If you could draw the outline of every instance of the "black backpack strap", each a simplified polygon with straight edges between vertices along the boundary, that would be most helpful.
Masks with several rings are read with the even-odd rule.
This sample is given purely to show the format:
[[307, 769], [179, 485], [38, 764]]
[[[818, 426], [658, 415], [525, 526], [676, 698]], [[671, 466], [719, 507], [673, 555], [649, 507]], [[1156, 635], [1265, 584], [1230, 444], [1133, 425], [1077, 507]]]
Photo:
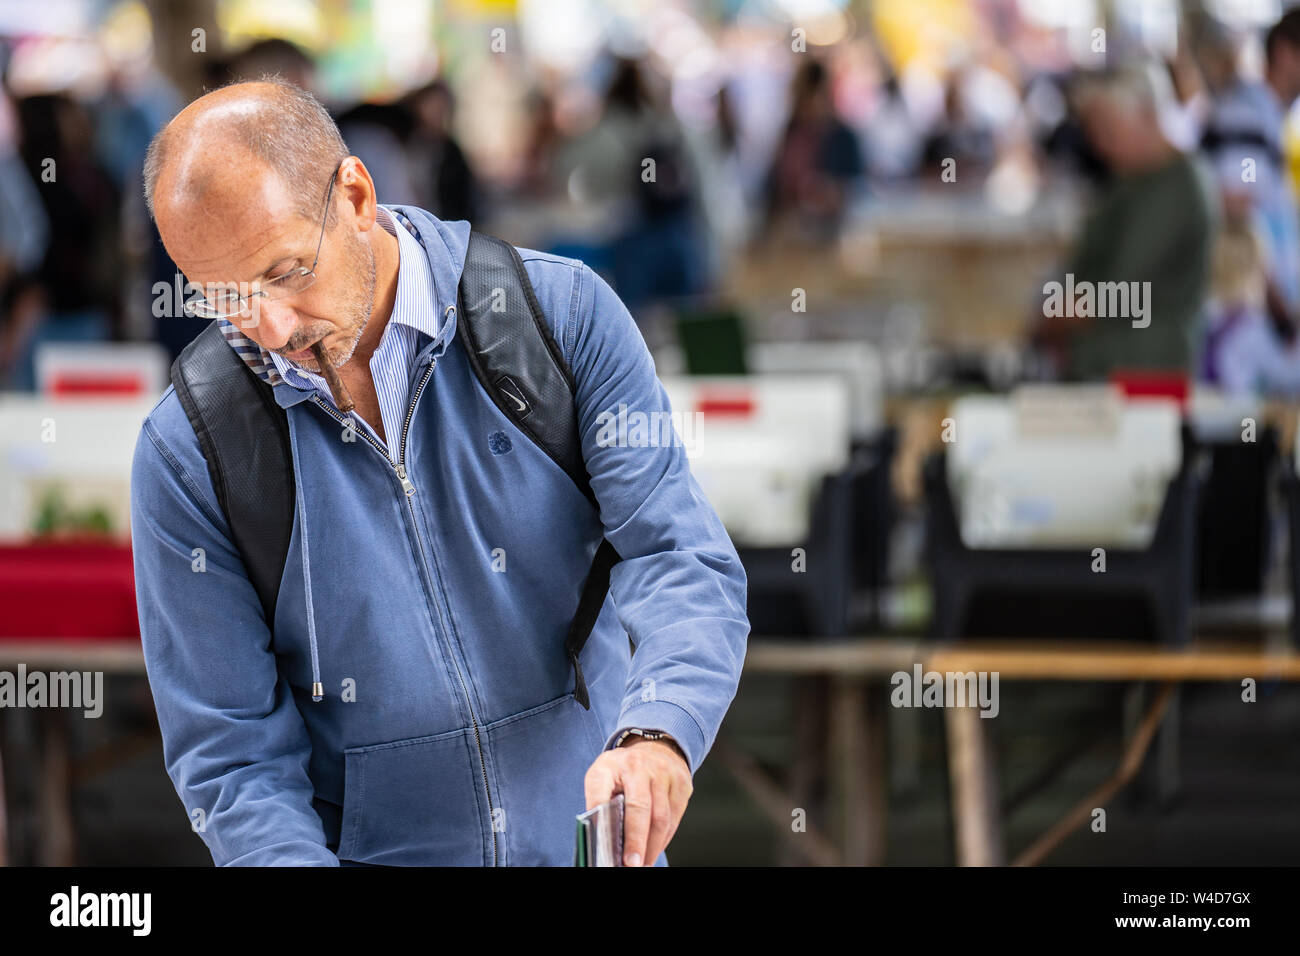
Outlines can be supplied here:
[[[598, 506], [582, 456], [576, 409], [576, 385], [559, 347], [551, 335], [520, 256], [509, 242], [472, 230], [459, 289], [460, 302], [457, 329], [463, 335], [469, 362], [483, 388], [502, 412], [565, 471], [594, 506]], [[566, 637], [565, 652], [575, 671], [575, 700], [590, 710], [589, 696], [578, 658], [591, 632], [608, 593], [610, 570], [621, 558], [607, 538], [598, 547], [582, 589], [580, 603]]]
[[565, 644], [565, 652], [575, 671], [575, 698], [585, 709], [590, 709], [589, 695], [579, 660], [579, 656], [595, 624], [608, 592], [610, 571], [622, 558], [607, 538], [602, 540], [594, 555], [592, 565], [584, 582], [578, 609], [571, 623]]
[[499, 409], [559, 465], [594, 504], [582, 455], [576, 420], [575, 383], [561, 351], [551, 335], [519, 254], [511, 244], [486, 234], [471, 232], [459, 289], [460, 301], [457, 328], [464, 336], [468, 358], [480, 382]]
[[295, 490], [286, 413], [276, 403], [270, 386], [258, 379], [224, 338], [217, 323], [213, 321], [181, 353], [171, 367], [170, 379], [199, 441], [219, 503], [228, 520], [232, 536], [263, 609], [268, 627], [273, 627], [275, 608], [292, 532]]

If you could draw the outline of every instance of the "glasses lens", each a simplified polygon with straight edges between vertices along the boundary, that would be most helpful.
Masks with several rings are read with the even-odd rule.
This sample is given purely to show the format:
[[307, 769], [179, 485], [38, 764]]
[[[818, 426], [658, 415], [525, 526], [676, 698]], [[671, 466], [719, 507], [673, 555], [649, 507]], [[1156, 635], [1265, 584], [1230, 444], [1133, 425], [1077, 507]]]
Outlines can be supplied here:
[[305, 289], [314, 283], [316, 277], [314, 273], [301, 267], [284, 275], [263, 283], [260, 287], [260, 291], [272, 300], [297, 293]]
[[193, 316], [203, 318], [219, 318], [227, 314], [233, 307], [232, 303], [213, 304], [207, 300], [200, 299], [186, 302], [184, 308], [186, 313]]
[[185, 311], [194, 316], [204, 318], [226, 318], [249, 313], [249, 300], [234, 293], [218, 293], [213, 297], [205, 299], [196, 299], [185, 302]]

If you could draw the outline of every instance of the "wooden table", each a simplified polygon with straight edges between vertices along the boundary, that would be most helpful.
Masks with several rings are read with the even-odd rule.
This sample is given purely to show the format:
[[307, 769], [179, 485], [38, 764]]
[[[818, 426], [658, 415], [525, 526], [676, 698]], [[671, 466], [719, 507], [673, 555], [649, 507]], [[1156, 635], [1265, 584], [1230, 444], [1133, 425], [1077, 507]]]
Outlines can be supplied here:
[[[816, 684], [796, 690], [796, 754], [789, 784], [782, 786], [720, 735], [714, 752], [787, 839], [787, 854], [820, 865], [878, 865], [884, 862], [886, 809], [884, 742], [888, 714], [886, 678], [920, 664], [924, 673], [997, 672], [999, 680], [1159, 682], [1160, 688], [1131, 735], [1116, 774], [1091, 793], [1017, 859], [1015, 863], [1033, 865], [1087, 820], [1091, 808], [1100, 805], [1132, 779], [1170, 706], [1175, 686], [1186, 681], [1300, 680], [1300, 655], [1283, 644], [1275, 648], [1202, 639], [1185, 649], [1116, 642], [1020, 641], [1012, 642], [968, 641], [950, 645], [886, 637], [864, 636], [834, 641], [751, 639], [744, 668], [749, 672], [829, 679], [829, 692], [819, 699]], [[978, 706], [944, 707], [957, 860], [960, 865], [999, 865], [1005, 862], [999, 809], [997, 768]], [[838, 841], [813, 829], [791, 835], [791, 808], [804, 807], [822, 743], [830, 743], [825, 768], [840, 804]], [[824, 742], [814, 738], [821, 725], [827, 728]]]
[[[1115, 775], [1086, 796], [1013, 862], [1017, 865], [1034, 865], [1089, 818], [1092, 809], [1103, 804], [1134, 777], [1180, 683], [1196, 681], [1300, 680], [1300, 654], [1282, 645], [1275, 649], [1203, 639], [1183, 649], [1112, 642], [1101, 643], [1055, 642], [1044, 644], [973, 642], [932, 649], [924, 663], [925, 670], [942, 673], [997, 672], [1000, 680], [1062, 681], [1155, 681], [1162, 685], [1131, 735]], [[1002, 865], [1005, 861], [998, 804], [997, 768], [987, 738], [987, 726], [975, 707], [945, 707], [958, 865]]]
[[[790, 786], [780, 785], [720, 733], [713, 752], [784, 834], [790, 834], [788, 852], [818, 865], [878, 865], [884, 862], [887, 811], [885, 749], [889, 676], [916, 666], [940, 673], [997, 672], [1000, 680], [1155, 681], [1163, 686], [1130, 740], [1116, 775], [1086, 797], [1015, 862], [1035, 863], [1086, 820], [1089, 809], [1100, 804], [1132, 778], [1168, 706], [1173, 686], [1187, 681], [1300, 680], [1300, 654], [1283, 645], [1275, 649], [1203, 639], [1185, 650], [1112, 642], [964, 642], [944, 647], [914, 639], [865, 636], [831, 641], [756, 639], [749, 641], [745, 671], [816, 679], [800, 688], [795, 727], [797, 750]], [[945, 711], [958, 864], [995, 866], [1003, 862], [996, 765], [988, 742], [986, 724], [976, 707], [946, 707]], [[73, 862], [70, 786], [73, 774], [64, 712], [58, 709], [36, 710], [46, 736], [39, 779], [43, 821], [38, 861], [49, 866]], [[144, 661], [138, 638], [120, 641], [14, 640], [0, 640], [0, 670], [12, 670], [21, 662], [30, 671], [85, 670], [144, 675]], [[809, 825], [805, 833], [791, 833], [791, 808], [807, 807], [807, 791], [824, 749], [833, 792], [842, 808], [837, 840]], [[3, 793], [3, 765], [0, 761], [0, 866], [7, 862], [7, 837]]]
[[[37, 852], [37, 865], [72, 865], [75, 861], [74, 834], [71, 804], [71, 791], [76, 770], [70, 756], [66, 709], [40, 708], [32, 710], [42, 729], [44, 743], [41, 750], [38, 790], [42, 823]], [[139, 638], [117, 640], [19, 639], [0, 639], [0, 670], [12, 671], [22, 663], [29, 673], [37, 671], [94, 671], [109, 674], [145, 674], [144, 658]], [[3, 773], [3, 761], [0, 757], [0, 867], [8, 864], [8, 832]], [[99, 769], [108, 765], [120, 752], [113, 754], [99, 753], [88, 758], [85, 766]], [[127, 743], [126, 751], [138, 749], [139, 741], [133, 740]]]

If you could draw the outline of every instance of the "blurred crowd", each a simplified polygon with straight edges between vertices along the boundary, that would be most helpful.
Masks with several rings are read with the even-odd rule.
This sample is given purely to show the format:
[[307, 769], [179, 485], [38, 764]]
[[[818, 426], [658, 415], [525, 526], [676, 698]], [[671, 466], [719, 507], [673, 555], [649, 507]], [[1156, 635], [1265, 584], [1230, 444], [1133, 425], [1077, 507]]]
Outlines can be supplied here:
[[[790, 49], [778, 82], [739, 67], [701, 95], [684, 96], [657, 58], [607, 52], [587, 78], [591, 95], [577, 98], [540, 73], [523, 95], [527, 122], [517, 155], [488, 169], [457, 133], [461, 89], [445, 76], [380, 101], [335, 102], [320, 92], [314, 58], [285, 39], [264, 39], [205, 66], [204, 89], [274, 73], [319, 93], [333, 111], [349, 147], [370, 169], [384, 202], [413, 204], [484, 229], [529, 221], [527, 243], [583, 259], [607, 276], [634, 312], [648, 304], [691, 301], [716, 293], [737, 258], [787, 246], [831, 247], [883, 195], [984, 196], [990, 216], [1018, 214], [1062, 181], [1087, 185], [1086, 217], [1057, 276], [1071, 301], [1031, 315], [1024, 345], [1044, 358], [1048, 375], [1092, 381], [1128, 368], [1188, 373], [1233, 392], [1300, 393], [1300, 231], [1287, 122], [1300, 88], [1300, 12], [1292, 11], [1264, 30], [1228, 29], [1202, 18], [1163, 54], [1104, 51], [1089, 69], [984, 43], [938, 76], [895, 68], [881, 46], [868, 38], [829, 48]], [[171, 286], [177, 275], [143, 207], [139, 172], [149, 139], [184, 104], [184, 97], [156, 68], [131, 83], [114, 76], [90, 99], [71, 89], [32, 92], [6, 71], [0, 94], [0, 389], [32, 389], [34, 351], [41, 342], [153, 339], [175, 356], [202, 324], [157, 308], [153, 288]], [[1081, 290], [1122, 282], [1132, 291], [1125, 316], [1106, 316]], [[13, 44], [0, 37], [0, 61], [8, 65]]]

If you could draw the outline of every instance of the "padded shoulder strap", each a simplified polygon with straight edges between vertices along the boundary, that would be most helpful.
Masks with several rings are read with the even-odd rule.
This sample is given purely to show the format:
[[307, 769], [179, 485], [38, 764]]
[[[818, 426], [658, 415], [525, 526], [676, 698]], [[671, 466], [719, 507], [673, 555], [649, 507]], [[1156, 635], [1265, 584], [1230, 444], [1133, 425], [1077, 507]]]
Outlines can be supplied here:
[[469, 360], [480, 382], [499, 409], [559, 465], [595, 504], [582, 456], [577, 424], [574, 380], [561, 351], [552, 337], [519, 254], [511, 244], [487, 234], [471, 232], [459, 290], [460, 300], [457, 330], [464, 333]]
[[[576, 388], [572, 373], [550, 331], [518, 252], [509, 242], [472, 230], [459, 289], [460, 301], [457, 330], [464, 334], [468, 359], [480, 383], [499, 409], [565, 471], [594, 506], [598, 506], [582, 456], [576, 410]], [[579, 658], [607, 596], [611, 569], [622, 559], [607, 538], [598, 547], [581, 591], [580, 602], [566, 637], [565, 652], [575, 671], [575, 699], [585, 708], [590, 709], [589, 697]]]
[[184, 349], [171, 368], [170, 378], [206, 458], [216, 495], [229, 523], [234, 543], [242, 556], [248, 576], [257, 593], [269, 628], [273, 627], [276, 602], [292, 532], [295, 492], [286, 413], [275, 403], [271, 387], [257, 378], [225, 340], [214, 321]]

